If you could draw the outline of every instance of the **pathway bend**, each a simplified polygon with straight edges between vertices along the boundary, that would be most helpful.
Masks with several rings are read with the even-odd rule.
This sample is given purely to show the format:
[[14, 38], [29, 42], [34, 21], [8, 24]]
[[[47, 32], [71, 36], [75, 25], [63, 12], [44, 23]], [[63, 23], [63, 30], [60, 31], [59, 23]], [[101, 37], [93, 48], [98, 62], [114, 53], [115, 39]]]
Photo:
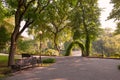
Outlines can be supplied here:
[[7, 78], [4, 80], [120, 80], [120, 70], [117, 69], [117, 67], [120, 63], [120, 60], [106, 59], [89, 58], [78, 57], [72, 56], [74, 57], [56, 57], [57, 61], [56, 63], [51, 66], [43, 68], [42, 67], [38, 67], [36, 68], [30, 69], [23, 71], [20, 72], [15, 74], [16, 75]]

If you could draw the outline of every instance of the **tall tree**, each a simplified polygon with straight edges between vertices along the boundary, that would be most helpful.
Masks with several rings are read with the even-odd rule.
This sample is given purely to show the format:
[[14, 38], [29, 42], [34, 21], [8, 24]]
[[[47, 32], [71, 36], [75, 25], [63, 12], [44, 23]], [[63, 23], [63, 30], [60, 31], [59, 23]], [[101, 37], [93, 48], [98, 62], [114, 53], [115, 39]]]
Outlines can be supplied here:
[[113, 8], [108, 18], [109, 19], [115, 19], [113, 20], [117, 21], [117, 27], [115, 31], [115, 34], [120, 34], [120, 1], [118, 0], [111, 0], [111, 4], [113, 4]]
[[[41, 15], [43, 11], [44, 13], [44, 10], [48, 5], [50, 2], [50, 0], [16, 0], [18, 1], [14, 0], [5, 0], [6, 2], [7, 7], [11, 9], [11, 13], [15, 16], [15, 25], [14, 30], [11, 36], [11, 43], [9, 55], [8, 66], [10, 66], [14, 64], [14, 55], [16, 52], [16, 47], [18, 39], [21, 34], [26, 28], [30, 27], [30, 25], [35, 23], [41, 19]], [[24, 21], [25, 21], [25, 23], [22, 28], [21, 26], [21, 22]]]
[[[50, 35], [48, 36], [46, 36], [52, 39], [54, 44], [54, 48], [59, 51], [59, 47], [58, 47], [60, 39], [60, 36], [64, 35], [63, 36], [67, 33], [67, 32], [66, 28], [69, 29], [70, 29], [68, 25], [70, 23], [69, 18], [68, 20], [70, 10], [70, 6], [68, 2], [68, 0], [53, 0], [50, 4], [46, 9], [46, 11], [43, 16], [44, 16], [43, 19], [44, 20], [41, 20], [37, 26], [38, 28], [35, 30], [42, 30], [43, 32], [44, 37], [46, 33], [46, 35]], [[42, 27], [39, 26], [44, 26], [44, 28]], [[39, 31], [34, 31], [37, 32]], [[65, 31], [66, 31], [66, 32], [62, 32]]]
[[112, 33], [111, 30], [108, 28], [107, 28], [103, 30], [101, 34], [97, 40], [93, 42], [93, 48], [95, 52], [96, 53], [100, 53], [106, 55], [108, 57], [112, 56], [117, 54], [120, 55], [120, 49], [119, 51], [120, 46], [120, 42], [119, 38], [120, 40], [120, 35], [113, 35], [113, 31]]
[[66, 28], [70, 26], [68, 26], [69, 20], [68, 21], [69, 12], [70, 11], [69, 8], [68, 2], [67, 4], [65, 0], [56, 0], [58, 1], [54, 1], [50, 4], [52, 5], [49, 5], [47, 15], [46, 16], [47, 18], [49, 31], [52, 33], [54, 42], [54, 48], [59, 51], [58, 42], [60, 34], [60, 32], [61, 32]]
[[[86, 56], [89, 56], [90, 52], [90, 45], [92, 40], [97, 36], [99, 28], [99, 23], [100, 25], [99, 21], [100, 9], [98, 7], [97, 1], [99, 0], [85, 0], [87, 1], [82, 0], [78, 0], [75, 8], [73, 12], [75, 11], [74, 18], [72, 22], [73, 22], [75, 29], [76, 29], [75, 31], [76, 33], [76, 30], [80, 33], [85, 34], [85, 44], [86, 52]], [[80, 30], [82, 32], [79, 32]], [[79, 28], [79, 31], [78, 30]]]

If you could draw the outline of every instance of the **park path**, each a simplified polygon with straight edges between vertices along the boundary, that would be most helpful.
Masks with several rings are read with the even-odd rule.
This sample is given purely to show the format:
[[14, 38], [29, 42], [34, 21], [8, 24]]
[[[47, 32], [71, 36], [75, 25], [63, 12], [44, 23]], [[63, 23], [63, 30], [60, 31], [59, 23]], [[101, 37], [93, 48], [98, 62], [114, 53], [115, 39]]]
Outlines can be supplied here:
[[32, 68], [27, 70], [16, 73], [15, 75], [7, 78], [4, 80], [120, 80], [120, 70], [117, 69], [117, 66], [120, 64], [120, 60], [106, 59], [89, 58], [77, 57], [73, 56], [75, 57], [56, 57], [57, 61], [56, 63], [51, 66], [42, 68], [43, 67], [37, 67], [32, 69]]

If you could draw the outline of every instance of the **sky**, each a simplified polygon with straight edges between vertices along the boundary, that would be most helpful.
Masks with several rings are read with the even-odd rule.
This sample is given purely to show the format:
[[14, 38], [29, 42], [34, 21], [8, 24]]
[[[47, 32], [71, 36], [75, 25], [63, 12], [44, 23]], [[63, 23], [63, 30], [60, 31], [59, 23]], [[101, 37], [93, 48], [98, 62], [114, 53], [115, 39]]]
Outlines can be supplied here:
[[[109, 20], [107, 20], [107, 18], [109, 15], [109, 14], [111, 11], [113, 7], [113, 4], [110, 4], [110, 0], [98, 0], [98, 3], [99, 7], [103, 9], [101, 12], [100, 19], [101, 27], [104, 28], [112, 28], [112, 30], [115, 30], [116, 25], [113, 19]], [[26, 36], [27, 38], [28, 36], [26, 32], [28, 30], [25, 30], [22, 35]]]
[[102, 29], [103, 28], [112, 28], [112, 30], [115, 30], [116, 25], [113, 19], [109, 20], [107, 20], [107, 18], [109, 15], [109, 14], [111, 11], [113, 7], [113, 4], [110, 4], [110, 0], [100, 0], [98, 1], [99, 7], [103, 9], [101, 12], [100, 21]]

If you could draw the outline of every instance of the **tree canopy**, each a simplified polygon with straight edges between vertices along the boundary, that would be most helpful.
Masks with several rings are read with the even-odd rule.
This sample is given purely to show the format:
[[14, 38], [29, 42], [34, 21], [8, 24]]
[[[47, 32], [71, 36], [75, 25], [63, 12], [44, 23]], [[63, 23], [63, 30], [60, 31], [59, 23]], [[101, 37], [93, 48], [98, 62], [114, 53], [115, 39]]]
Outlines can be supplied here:
[[90, 52], [90, 47], [91, 41], [95, 39], [97, 36], [99, 32], [100, 27], [99, 29], [100, 22], [99, 21], [100, 9], [99, 9], [97, 1], [99, 0], [86, 0], [88, 1], [80, 0], [80, 1], [78, 0], [76, 3], [76, 5], [74, 9], [73, 8], [73, 12], [72, 16], [73, 16], [71, 23], [72, 22], [73, 29], [75, 33], [74, 32], [74, 37], [72, 38], [76, 39], [81, 38], [83, 39], [84, 37], [85, 43], [84, 41], [85, 45], [86, 51], [86, 56], [89, 56]]
[[[9, 60], [8, 64], [9, 66], [14, 64], [14, 55], [16, 52], [16, 46], [18, 39], [21, 34], [26, 28], [30, 27], [30, 25], [36, 23], [36, 22], [40, 22], [42, 12], [44, 12], [44, 10], [48, 5], [50, 2], [50, 0], [16, 0], [18, 1], [14, 0], [5, 0], [5, 3], [7, 7], [8, 8], [10, 9], [10, 13], [15, 17], [15, 26], [13, 32], [11, 36], [11, 43], [9, 55]], [[24, 23], [23, 28], [21, 25], [22, 21], [25, 21], [25, 25]]]
[[9, 36], [8, 31], [5, 27], [4, 25], [0, 25], [0, 50], [1, 52], [4, 48], [5, 50], [6, 45], [9, 40]]
[[117, 29], [115, 30], [115, 34], [120, 34], [120, 1], [118, 0], [111, 0], [111, 4], [113, 4], [113, 8], [108, 18], [109, 19], [114, 19], [117, 23]]
[[[53, 38], [56, 48], [57, 48], [58, 43], [61, 42], [61, 41], [64, 36], [64, 39], [69, 32], [74, 33], [74, 39], [82, 40], [84, 42], [81, 44], [85, 44], [86, 54], [86, 56], [89, 56], [90, 51], [90, 47], [92, 40], [94, 40], [98, 34], [99, 30], [99, 20], [100, 10], [99, 10], [97, 2], [99, 0], [61, 0], [16, 0], [1, 0], [5, 2], [1, 4], [3, 4], [1, 7], [5, 5], [6, 7], [7, 10], [8, 8], [10, 15], [12, 15], [13, 16], [15, 20], [14, 27], [13, 31], [11, 35], [11, 40], [9, 56], [9, 60], [8, 64], [9, 66], [14, 64], [14, 55], [16, 52], [17, 43], [20, 36], [27, 28], [35, 29], [36, 31], [34, 32], [38, 33], [41, 29], [45, 35], [48, 37], [52, 39]], [[25, 23], [25, 24], [21, 26], [22, 22], [23, 20]], [[68, 31], [72, 29], [74, 30], [70, 31]], [[71, 40], [73, 39], [71, 38], [70, 38]], [[61, 38], [59, 37], [63, 37]], [[77, 38], [78, 37], [80, 38]]]

